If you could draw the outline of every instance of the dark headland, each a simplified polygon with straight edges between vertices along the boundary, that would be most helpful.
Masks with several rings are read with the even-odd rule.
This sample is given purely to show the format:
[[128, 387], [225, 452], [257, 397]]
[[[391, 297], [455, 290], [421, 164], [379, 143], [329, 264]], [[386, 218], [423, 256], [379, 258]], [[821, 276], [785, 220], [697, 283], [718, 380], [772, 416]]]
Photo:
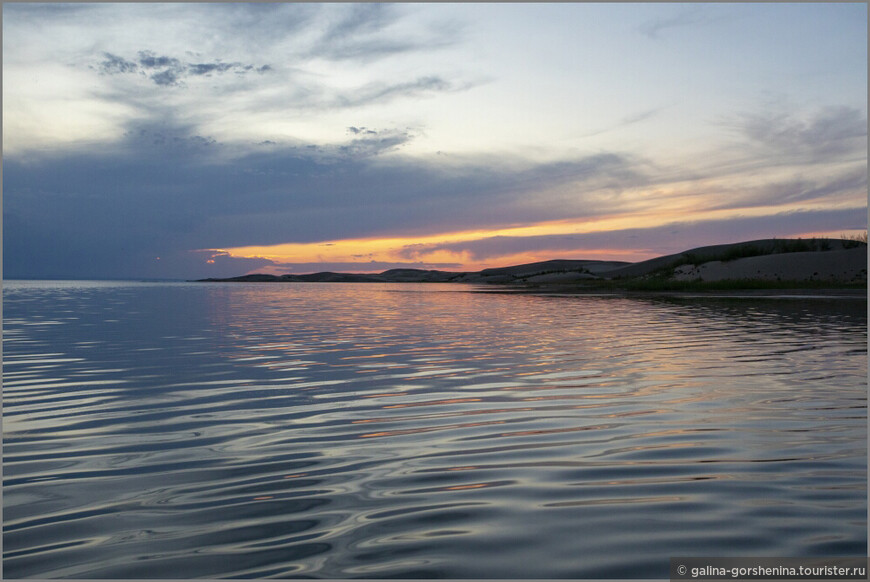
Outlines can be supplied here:
[[415, 269], [392, 269], [376, 274], [364, 274], [325, 272], [299, 275], [252, 274], [229, 278], [199, 280], [205, 282], [364, 282], [468, 283], [518, 286], [523, 288], [586, 291], [624, 290], [631, 291], [681, 291], [763, 289], [852, 289], [859, 292], [867, 286], [867, 243], [859, 240], [816, 238], [812, 239], [766, 239], [701, 247], [636, 263], [592, 260], [554, 260], [472, 272], [457, 272]]

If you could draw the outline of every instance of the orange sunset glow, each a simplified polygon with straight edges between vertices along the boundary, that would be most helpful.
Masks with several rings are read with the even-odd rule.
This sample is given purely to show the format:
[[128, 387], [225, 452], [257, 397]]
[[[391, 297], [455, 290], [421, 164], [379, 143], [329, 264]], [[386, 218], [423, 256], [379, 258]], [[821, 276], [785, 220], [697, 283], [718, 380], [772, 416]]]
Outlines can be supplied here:
[[[437, 248], [442, 245], [470, 243], [498, 237], [533, 238], [533, 237], [615, 232], [629, 229], [662, 227], [679, 221], [701, 221], [724, 220], [731, 218], [763, 217], [789, 209], [785, 207], [758, 206], [739, 210], [677, 211], [671, 209], [645, 213], [630, 213], [580, 221], [560, 220], [507, 228], [454, 232], [415, 237], [398, 237], [339, 239], [313, 243], [287, 243], [274, 245], [231, 247], [218, 251], [237, 258], [266, 259], [277, 265], [257, 268], [252, 271], [274, 274], [289, 272], [281, 264], [306, 265], [291, 271], [295, 273], [314, 272], [319, 264], [341, 263], [351, 265], [346, 272], [369, 273], [384, 271], [378, 265], [385, 263], [412, 262], [416, 268], [448, 268], [452, 270], [473, 271], [516, 264], [532, 263], [557, 258], [574, 258], [578, 254], [568, 243], [560, 249], [555, 242], [552, 247], [536, 251], [505, 253], [483, 260], [468, 251]], [[582, 258], [591, 260], [642, 261], [660, 255], [654, 250], [639, 243], [636, 248], [624, 246], [613, 248], [582, 248]], [[798, 237], [859, 235], [858, 230], [833, 231], [796, 233]], [[830, 209], [830, 205], [818, 204], [818, 208]]]

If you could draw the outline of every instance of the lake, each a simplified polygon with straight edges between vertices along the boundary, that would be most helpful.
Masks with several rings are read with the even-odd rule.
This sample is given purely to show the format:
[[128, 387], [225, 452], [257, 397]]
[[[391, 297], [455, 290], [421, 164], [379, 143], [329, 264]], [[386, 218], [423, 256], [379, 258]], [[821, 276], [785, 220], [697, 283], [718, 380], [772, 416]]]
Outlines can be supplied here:
[[3, 576], [94, 578], [284, 577], [349, 578], [668, 578], [670, 556], [866, 556], [867, 543], [867, 304], [864, 298], [693, 298], [492, 294], [471, 286], [428, 284], [244, 284], [6, 281], [3, 292]]

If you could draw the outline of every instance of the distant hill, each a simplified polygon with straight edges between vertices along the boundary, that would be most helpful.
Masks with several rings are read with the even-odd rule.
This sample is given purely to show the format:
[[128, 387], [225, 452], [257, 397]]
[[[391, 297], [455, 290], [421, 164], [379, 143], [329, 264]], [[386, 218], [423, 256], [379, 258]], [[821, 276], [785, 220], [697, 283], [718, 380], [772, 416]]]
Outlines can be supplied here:
[[609, 279], [623, 279], [656, 277], [686, 280], [718, 281], [732, 279], [787, 280], [799, 281], [806, 280], [845, 282], [866, 279], [867, 271], [867, 244], [859, 241], [820, 238], [816, 239], [766, 239], [701, 247], [628, 265], [603, 274]]
[[205, 282], [453, 282], [476, 283], [505, 283], [524, 282], [553, 276], [572, 279], [594, 278], [600, 273], [632, 264], [627, 262], [587, 260], [552, 260], [500, 268], [492, 268], [477, 272], [456, 272], [405, 268], [388, 270], [378, 274], [360, 274], [325, 272], [301, 275], [281, 275], [253, 274], [221, 279], [214, 278], [199, 280]]
[[639, 280], [708, 281], [740, 280], [813, 282], [838, 284], [867, 282], [867, 243], [851, 240], [818, 238], [814, 239], [765, 239], [701, 247], [636, 263], [593, 260], [553, 260], [471, 272], [457, 272], [403, 268], [388, 270], [378, 274], [362, 274], [326, 272], [301, 275], [283, 275], [253, 274], [223, 279], [203, 279], [204, 282], [451, 282], [503, 284], [578, 284], [594, 281], [635, 281]]

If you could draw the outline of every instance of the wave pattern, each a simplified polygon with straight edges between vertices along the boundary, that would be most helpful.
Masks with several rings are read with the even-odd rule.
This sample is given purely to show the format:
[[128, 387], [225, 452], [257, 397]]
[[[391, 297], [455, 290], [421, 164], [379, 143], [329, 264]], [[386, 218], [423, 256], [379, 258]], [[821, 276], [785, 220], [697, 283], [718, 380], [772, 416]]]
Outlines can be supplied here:
[[643, 299], [482, 294], [454, 285], [320, 284], [243, 285], [11, 282], [4, 288], [4, 573], [6, 577], [139, 578], [235, 577], [514, 578], [666, 577], [670, 555], [864, 556], [867, 543], [867, 303], [859, 300]]

